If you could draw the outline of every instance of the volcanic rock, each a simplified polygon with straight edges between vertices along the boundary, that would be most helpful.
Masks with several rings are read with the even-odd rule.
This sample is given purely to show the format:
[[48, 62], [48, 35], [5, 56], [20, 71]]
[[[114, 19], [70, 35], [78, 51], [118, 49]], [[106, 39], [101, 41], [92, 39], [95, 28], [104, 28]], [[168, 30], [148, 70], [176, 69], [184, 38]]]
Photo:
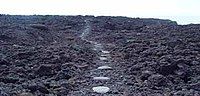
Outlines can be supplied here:
[[52, 75], [52, 65], [43, 65], [39, 66], [39, 67], [36, 71], [35, 73], [40, 76], [48, 76]]

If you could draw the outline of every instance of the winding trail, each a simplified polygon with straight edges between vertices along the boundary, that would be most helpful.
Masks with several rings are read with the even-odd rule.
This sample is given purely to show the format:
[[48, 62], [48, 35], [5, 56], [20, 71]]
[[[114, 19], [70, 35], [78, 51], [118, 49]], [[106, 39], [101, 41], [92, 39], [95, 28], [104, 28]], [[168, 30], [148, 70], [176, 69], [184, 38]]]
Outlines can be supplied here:
[[93, 46], [93, 50], [95, 50], [98, 54], [98, 59], [94, 61], [97, 63], [95, 64], [94, 68], [90, 68], [92, 69], [87, 71], [83, 73], [84, 80], [80, 84], [79, 90], [71, 92], [69, 96], [126, 96], [125, 94], [126, 88], [124, 88], [124, 84], [122, 81], [124, 80], [123, 76], [123, 72], [119, 69], [122, 69], [116, 65], [117, 62], [111, 58], [110, 53], [111, 52], [107, 50], [103, 47], [107, 44], [102, 44], [95, 41], [91, 41], [86, 38], [90, 34], [92, 34], [91, 29], [92, 29], [90, 23], [91, 25], [90, 20], [92, 19], [86, 19], [85, 22], [86, 24], [82, 34], [80, 35], [81, 39], [92, 44]]

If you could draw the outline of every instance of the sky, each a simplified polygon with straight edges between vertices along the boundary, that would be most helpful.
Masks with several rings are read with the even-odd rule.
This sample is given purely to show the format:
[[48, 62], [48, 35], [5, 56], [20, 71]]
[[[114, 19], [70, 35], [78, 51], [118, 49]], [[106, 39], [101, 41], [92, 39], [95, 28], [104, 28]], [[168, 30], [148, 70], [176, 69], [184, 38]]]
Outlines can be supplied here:
[[180, 24], [189, 24], [191, 23], [196, 24], [200, 24], [200, 0], [0, 0], [0, 14], [22, 15], [85, 15], [106, 16], [124, 16], [131, 17], [136, 18], [134, 17], [147, 18], [153, 18], [168, 19], [179, 22], [177, 23]]

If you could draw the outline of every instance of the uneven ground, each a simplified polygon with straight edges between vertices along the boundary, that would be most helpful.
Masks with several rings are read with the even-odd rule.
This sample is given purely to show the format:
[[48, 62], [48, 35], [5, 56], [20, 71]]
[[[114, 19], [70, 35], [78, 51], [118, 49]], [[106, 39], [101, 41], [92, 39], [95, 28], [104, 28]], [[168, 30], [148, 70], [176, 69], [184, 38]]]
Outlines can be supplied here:
[[[118, 17], [112, 17], [74, 16], [18, 16], [0, 15], [0, 96], [73, 96], [200, 96], [200, 25], [178, 25], [174, 22], [169, 20], [149, 19]], [[107, 93], [101, 94], [94, 92], [92, 88], [98, 86], [104, 86], [110, 89]], [[107, 80], [94, 80], [94, 77], [99, 77], [101, 76], [110, 78]], [[102, 70], [97, 68], [102, 66], [109, 66], [111, 69]]]

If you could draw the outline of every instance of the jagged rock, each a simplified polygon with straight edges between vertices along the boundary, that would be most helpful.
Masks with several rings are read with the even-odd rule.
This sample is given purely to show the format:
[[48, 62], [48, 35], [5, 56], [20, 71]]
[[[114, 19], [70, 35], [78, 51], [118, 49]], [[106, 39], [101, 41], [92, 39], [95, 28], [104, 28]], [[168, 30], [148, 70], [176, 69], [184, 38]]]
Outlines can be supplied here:
[[193, 89], [197, 91], [200, 91], [200, 82], [192, 84], [189, 85], [190, 90], [191, 89]]
[[163, 65], [159, 66], [158, 73], [163, 74], [161, 75], [165, 75], [174, 74], [174, 71], [178, 70], [179, 68], [177, 64], [169, 64], [168, 62], [168, 66], [166, 62], [166, 65]]
[[48, 30], [48, 27], [46, 25], [40, 24], [30, 24], [30, 28], [31, 27], [42, 30]]
[[20, 52], [14, 55], [14, 57], [17, 59], [21, 59], [19, 60], [23, 59], [26, 59], [34, 54], [36, 52], [28, 51], [26, 52]]
[[36, 75], [43, 76], [47, 76], [52, 75], [52, 65], [47, 65], [49, 64], [46, 65], [44, 64], [40, 66], [39, 67], [36, 71], [36, 73], [35, 71]]
[[48, 89], [44, 86], [43, 85], [33, 84], [34, 85], [29, 85], [28, 88], [31, 92], [36, 92], [37, 90], [43, 93], [48, 94], [49, 93]]
[[11, 63], [4, 59], [0, 59], [0, 66], [3, 65], [10, 65]]
[[15, 83], [19, 81], [19, 79], [18, 78], [8, 77], [1, 77], [0, 80], [0, 82], [9, 83]]
[[[30, 92], [36, 96], [51, 95], [51, 94], [65, 96], [79, 96], [96, 95], [97, 93], [92, 92], [93, 82], [91, 74], [84, 73], [87, 72], [100, 72], [98, 76], [105, 76], [103, 72], [105, 71], [107, 76], [111, 76], [110, 83], [105, 80], [105, 84], [109, 84], [110, 92], [106, 92], [105, 95], [121, 95], [134, 96], [142, 95], [147, 96], [174, 95], [199, 96], [199, 86], [198, 81], [200, 70], [199, 65], [200, 31], [200, 25], [196, 24], [184, 25], [178, 25], [174, 22], [169, 20], [133, 18], [121, 17], [115, 17], [99, 16], [95, 17], [81, 16], [27, 16], [18, 16], [0, 15], [0, 81], [0, 95], [5, 94], [8, 96], [16, 95], [21, 92]], [[103, 61], [99, 64], [97, 59], [99, 55], [101, 55], [108, 58], [110, 62], [105, 63], [106, 65], [101, 65]], [[83, 29], [93, 31], [87, 36], [79, 37]], [[101, 81], [95, 81], [95, 84], [102, 86]], [[85, 19], [92, 19], [87, 21], [90, 23], [87, 27], [86, 25]], [[66, 72], [62, 69], [67, 69], [67, 72]], [[150, 72], [145, 72], [145, 70], [149, 70]], [[32, 85], [31, 82], [37, 83]], [[73, 92], [77, 93], [79, 94], [73, 94]]]
[[147, 83], [149, 84], [147, 85], [160, 87], [164, 86], [168, 86], [168, 82], [167, 78], [162, 75], [156, 75], [158, 74], [154, 75], [153, 75], [149, 77]]
[[69, 90], [68, 89], [64, 87], [59, 87], [61, 88], [56, 88], [55, 91], [58, 96], [61, 96], [68, 95]]
[[68, 80], [69, 79], [73, 76], [73, 73], [69, 71], [71, 70], [66, 69], [64, 69], [59, 72], [58, 73], [55, 79], [57, 80], [64, 79]]
[[32, 93], [24, 92], [17, 95], [18, 96], [34, 96]]
[[200, 63], [197, 61], [192, 61], [191, 64], [195, 66], [195, 65], [199, 65]]
[[144, 81], [148, 79], [148, 77], [152, 75], [152, 72], [147, 70], [148, 71], [143, 71], [140, 77], [141, 80]]
[[0, 90], [0, 96], [11, 96], [5, 92]]

